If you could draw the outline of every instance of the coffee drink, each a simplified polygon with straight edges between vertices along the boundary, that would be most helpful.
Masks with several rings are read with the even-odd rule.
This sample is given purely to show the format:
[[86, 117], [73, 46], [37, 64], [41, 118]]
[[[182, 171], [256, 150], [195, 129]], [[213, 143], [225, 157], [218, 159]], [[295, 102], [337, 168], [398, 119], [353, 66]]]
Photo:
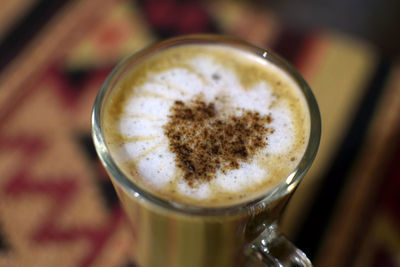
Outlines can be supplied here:
[[[310, 151], [310, 135], [319, 138], [311, 124], [315, 119], [311, 114], [318, 114], [316, 103], [311, 103], [315, 113], [309, 111], [310, 99], [304, 96], [309, 89], [296, 73], [277, 58], [265, 51], [239, 41], [224, 37], [208, 36], [192, 36], [179, 38], [157, 44], [129, 58], [117, 67], [106, 81], [95, 103], [93, 121], [93, 135], [97, 151], [111, 178], [132, 227], [134, 239], [133, 257], [139, 266], [196, 267], [244, 266], [249, 244], [263, 237], [267, 230], [274, 231], [263, 244], [273, 241], [278, 235], [274, 227], [290, 195], [312, 160], [317, 145]], [[279, 253], [279, 248], [273, 248], [280, 255], [291, 255], [296, 250], [281, 239], [276, 244], [283, 244], [291, 251]], [[302, 258], [301, 253], [293, 259]]]
[[105, 138], [112, 156], [123, 171], [136, 183], [146, 190], [166, 200], [186, 204], [200, 206], [227, 206], [252, 200], [264, 194], [285, 180], [301, 160], [309, 139], [309, 115], [306, 102], [298, 86], [289, 75], [271, 63], [251, 54], [238, 49], [220, 45], [185, 45], [164, 50], [155, 54], [139, 63], [117, 86], [106, 105], [104, 119]]

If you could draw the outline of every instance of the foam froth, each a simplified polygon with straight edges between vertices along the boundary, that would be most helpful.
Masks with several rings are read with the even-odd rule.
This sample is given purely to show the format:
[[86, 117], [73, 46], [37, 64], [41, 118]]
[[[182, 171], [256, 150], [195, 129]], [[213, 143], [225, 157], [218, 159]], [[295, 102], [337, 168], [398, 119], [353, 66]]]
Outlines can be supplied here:
[[109, 102], [105, 116], [106, 141], [114, 158], [124, 171], [145, 188], [167, 199], [191, 204], [208, 205], [225, 205], [245, 201], [264, 193], [284, 180], [297, 165], [303, 154], [308, 140], [309, 128], [308, 110], [299, 90], [294, 82], [284, 73], [271, 63], [259, 60], [257, 57], [236, 49], [214, 45], [189, 45], [179, 48], [173, 48], [160, 52], [137, 66], [127, 78], [121, 83]]

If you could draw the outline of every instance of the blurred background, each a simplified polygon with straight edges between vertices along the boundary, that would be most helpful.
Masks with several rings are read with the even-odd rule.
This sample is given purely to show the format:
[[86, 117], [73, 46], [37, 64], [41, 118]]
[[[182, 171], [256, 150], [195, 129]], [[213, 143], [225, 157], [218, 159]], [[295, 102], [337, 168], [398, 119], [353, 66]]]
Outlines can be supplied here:
[[188, 33], [221, 33], [233, 35], [278, 52], [299, 70], [314, 91], [320, 106], [323, 124], [321, 146], [315, 163], [291, 200], [281, 223], [285, 232], [313, 261], [316, 266], [400, 266], [400, 37], [400, 1], [394, 0], [302, 0], [235, 1], [131, 0], [1, 0], [0, 16], [0, 266], [135, 266], [131, 253], [132, 237], [111, 184], [97, 159], [90, 136], [90, 114], [95, 95], [106, 76], [119, 60], [151, 43], [165, 38]]

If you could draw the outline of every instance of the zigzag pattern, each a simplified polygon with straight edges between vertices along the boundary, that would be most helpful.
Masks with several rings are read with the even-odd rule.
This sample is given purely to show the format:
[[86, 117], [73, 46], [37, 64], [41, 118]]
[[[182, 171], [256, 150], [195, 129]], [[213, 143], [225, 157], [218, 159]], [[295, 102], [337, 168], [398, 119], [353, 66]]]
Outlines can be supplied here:
[[154, 31], [162, 38], [172, 37], [176, 35], [205, 32], [217, 32], [216, 26], [214, 25], [210, 15], [200, 1], [190, 1], [168, 0], [161, 1], [153, 0], [148, 0], [146, 1], [138, 1], [141, 6], [142, 4], [142, 9], [147, 21], [151, 26], [153, 31]]
[[87, 254], [80, 261], [79, 266], [84, 267], [91, 266], [100, 253], [102, 249], [113, 234], [117, 228], [122, 218], [122, 213], [118, 205], [115, 207], [110, 215], [109, 221], [102, 227], [95, 228], [86, 226], [81, 226], [73, 228], [62, 229], [58, 228], [58, 219], [63, 214], [73, 198], [79, 192], [79, 186], [77, 177], [70, 176], [66, 175], [55, 179], [51, 176], [38, 179], [32, 175], [31, 170], [34, 163], [46, 149], [46, 145], [44, 141], [38, 137], [21, 136], [10, 138], [5, 138], [0, 136], [0, 152], [5, 153], [9, 150], [17, 150], [22, 153], [21, 168], [13, 174], [3, 188], [4, 195], [10, 197], [19, 197], [23, 195], [27, 195], [46, 196], [53, 205], [44, 217], [42, 222], [32, 237], [32, 240], [37, 243], [66, 242], [71, 242], [81, 240], [85, 240], [90, 244], [90, 248]]
[[55, 63], [48, 66], [44, 72], [42, 78], [47, 83], [51, 83], [54, 90], [60, 101], [66, 108], [73, 108], [78, 100], [81, 93], [85, 90], [89, 88], [99, 88], [106, 78], [109, 73], [111, 72], [112, 68], [111, 66], [106, 66], [101, 68], [85, 70], [76, 71], [74, 72], [65, 70], [58, 64]]

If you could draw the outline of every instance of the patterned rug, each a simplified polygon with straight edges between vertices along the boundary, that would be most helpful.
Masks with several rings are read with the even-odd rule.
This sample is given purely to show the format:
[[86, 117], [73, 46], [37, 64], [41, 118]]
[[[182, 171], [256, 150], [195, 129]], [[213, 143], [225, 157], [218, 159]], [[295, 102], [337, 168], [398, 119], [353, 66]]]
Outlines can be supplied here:
[[29, 5], [8, 30], [2, 29], [0, 43], [0, 200], [0, 267], [27, 266], [136, 266], [131, 256], [132, 242], [130, 231], [112, 186], [98, 160], [90, 136], [90, 115], [95, 95], [106, 76], [118, 61], [150, 43], [172, 36], [199, 32], [224, 33], [240, 37], [263, 47], [270, 47], [295, 65], [313, 88], [321, 108], [323, 123], [323, 138], [317, 160], [293, 198], [282, 222], [283, 229], [313, 260], [316, 266], [400, 266], [400, 115], [400, 62], [383, 56], [374, 47], [362, 40], [325, 29], [299, 29], [294, 25], [287, 25], [269, 8], [258, 1], [248, 3], [244, 1], [210, 1], [146, 0], [138, 1], [120, 0], [50, 1], [30, 0]]

